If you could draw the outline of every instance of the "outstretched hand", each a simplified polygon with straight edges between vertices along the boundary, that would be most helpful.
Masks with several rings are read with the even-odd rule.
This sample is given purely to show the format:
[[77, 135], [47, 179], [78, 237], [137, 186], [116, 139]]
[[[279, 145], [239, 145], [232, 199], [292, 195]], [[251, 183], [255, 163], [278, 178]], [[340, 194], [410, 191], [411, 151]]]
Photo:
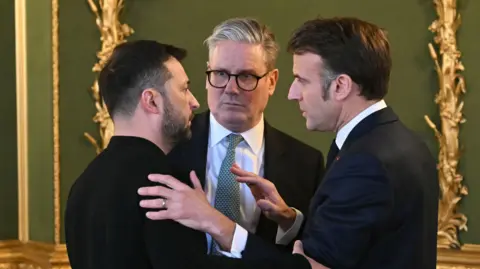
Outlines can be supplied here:
[[154, 220], [165, 220], [170, 219], [190, 228], [204, 232], [209, 233], [218, 244], [225, 250], [230, 250], [236, 225], [234, 222], [211, 206], [206, 197], [199, 180], [194, 171], [190, 172], [190, 178], [193, 185], [193, 188], [181, 182], [170, 175], [152, 174], [148, 176], [149, 180], [163, 184], [168, 187], [161, 186], [143, 187], [138, 190], [138, 193], [143, 196], [158, 196], [162, 198], [142, 200], [139, 205], [144, 208], [155, 209], [159, 209], [153, 211], [147, 212], [147, 218]]
[[241, 183], [246, 183], [256, 200], [258, 206], [262, 211], [266, 217], [274, 221], [281, 226], [282, 229], [287, 230], [293, 225], [296, 216], [296, 212], [286, 204], [278, 192], [274, 184], [268, 180], [261, 177], [253, 173], [243, 170], [236, 164], [234, 164], [231, 169], [232, 173], [237, 176], [236, 180]]

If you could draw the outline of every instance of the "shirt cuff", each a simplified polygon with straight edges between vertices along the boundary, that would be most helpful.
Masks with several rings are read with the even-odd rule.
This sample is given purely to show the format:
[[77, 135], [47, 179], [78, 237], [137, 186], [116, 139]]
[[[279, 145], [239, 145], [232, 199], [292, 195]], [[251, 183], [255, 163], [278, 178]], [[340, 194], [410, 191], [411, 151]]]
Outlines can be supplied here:
[[248, 237], [248, 233], [246, 229], [245, 229], [241, 226], [237, 224], [236, 225], [236, 226], [232, 242], [232, 244], [230, 252], [220, 251], [221, 254], [225, 256], [232, 258], [238, 258], [238, 259], [242, 258], [242, 252], [244, 251]]
[[286, 231], [283, 230], [278, 226], [276, 238], [276, 244], [283, 245], [288, 245], [298, 234], [302, 225], [304, 218], [303, 213], [298, 210], [295, 208], [291, 208], [294, 209], [296, 213], [296, 217], [293, 225]]

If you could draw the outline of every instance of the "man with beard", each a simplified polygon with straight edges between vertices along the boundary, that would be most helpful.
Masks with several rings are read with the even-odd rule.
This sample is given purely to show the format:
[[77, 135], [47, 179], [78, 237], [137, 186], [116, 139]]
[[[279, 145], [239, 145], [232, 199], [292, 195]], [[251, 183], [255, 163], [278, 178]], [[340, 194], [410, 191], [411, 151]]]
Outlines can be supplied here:
[[166, 160], [166, 155], [179, 140], [191, 137], [190, 127], [193, 111], [200, 106], [189, 88], [189, 80], [180, 62], [186, 55], [185, 50], [153, 41], [143, 40], [121, 44], [117, 47], [101, 72], [99, 78], [99, 89], [114, 123], [115, 132], [107, 148], [94, 159], [76, 181], [70, 191], [65, 214], [66, 244], [72, 269], [140, 268], [174, 268], [179, 259], [174, 259], [168, 252], [173, 247], [165, 242], [184, 242], [199, 237], [202, 243], [203, 234], [181, 226], [172, 221], [156, 222], [149, 220], [145, 217], [145, 210], [139, 207], [140, 197], [136, 192], [139, 187], [151, 184], [146, 177], [152, 172], [166, 174], [171, 172]]

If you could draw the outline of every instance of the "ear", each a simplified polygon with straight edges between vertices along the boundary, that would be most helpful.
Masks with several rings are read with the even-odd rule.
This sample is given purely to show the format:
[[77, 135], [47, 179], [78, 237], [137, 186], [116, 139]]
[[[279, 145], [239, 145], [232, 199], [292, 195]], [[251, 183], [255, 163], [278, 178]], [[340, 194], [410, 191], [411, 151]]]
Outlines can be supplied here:
[[268, 76], [268, 89], [270, 97], [272, 94], [273, 96], [274, 90], [275, 92], [276, 85], [278, 81], [279, 75], [279, 70], [277, 69], [273, 69]]
[[142, 93], [140, 99], [140, 105], [145, 112], [155, 114], [160, 114], [163, 109], [163, 99], [159, 96], [160, 94], [154, 89], [145, 89]]
[[334, 97], [338, 101], [346, 99], [351, 93], [352, 91], [353, 82], [351, 78], [347, 75], [343, 74], [341, 74], [331, 83], [335, 82], [334, 85], [335, 88], [333, 89]]
[[[207, 89], [208, 91], [209, 84], [207, 75], [205, 75], [205, 89]], [[209, 70], [210, 68], [209, 61], [207, 61], [206, 64], [206, 70]]]

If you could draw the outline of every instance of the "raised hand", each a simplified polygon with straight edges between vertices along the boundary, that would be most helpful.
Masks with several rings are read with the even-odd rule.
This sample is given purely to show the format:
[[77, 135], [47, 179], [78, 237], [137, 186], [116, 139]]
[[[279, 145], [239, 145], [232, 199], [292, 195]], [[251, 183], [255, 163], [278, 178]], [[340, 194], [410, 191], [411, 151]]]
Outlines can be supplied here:
[[286, 204], [278, 192], [274, 184], [268, 180], [261, 177], [253, 173], [241, 169], [238, 165], [234, 164], [231, 169], [232, 173], [237, 176], [236, 181], [247, 184], [256, 200], [259, 207], [266, 216], [268, 218], [276, 222], [284, 230], [288, 230], [293, 224], [295, 220], [296, 214], [295, 210]]

